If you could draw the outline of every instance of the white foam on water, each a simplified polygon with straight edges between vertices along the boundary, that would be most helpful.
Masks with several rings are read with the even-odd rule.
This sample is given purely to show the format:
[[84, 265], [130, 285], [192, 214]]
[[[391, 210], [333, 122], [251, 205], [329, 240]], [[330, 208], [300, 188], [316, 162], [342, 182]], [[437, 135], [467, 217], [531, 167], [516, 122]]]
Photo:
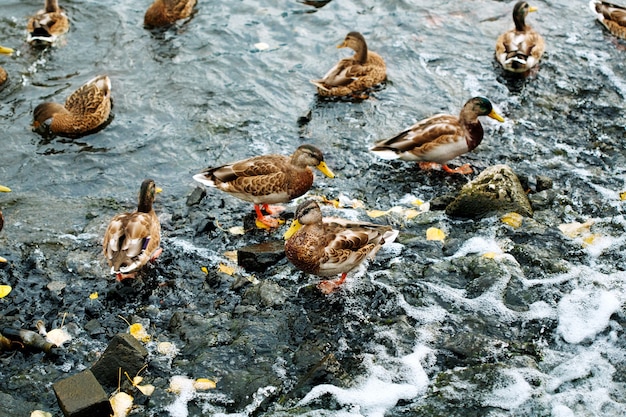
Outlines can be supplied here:
[[558, 326], [557, 331], [563, 338], [566, 342], [575, 344], [592, 339], [609, 325], [610, 316], [621, 308], [621, 303], [614, 294], [608, 291], [600, 289], [586, 289], [576, 288], [569, 294], [562, 298], [558, 305]]
[[431, 351], [426, 346], [417, 346], [411, 354], [399, 358], [387, 358], [383, 361], [380, 355], [367, 357], [365, 361], [369, 374], [354, 387], [344, 388], [329, 384], [324, 384], [314, 387], [298, 404], [305, 405], [326, 394], [332, 395], [338, 403], [349, 407], [351, 416], [383, 417], [386, 411], [392, 408], [401, 399], [411, 399], [426, 391], [429, 381], [421, 363]]
[[496, 383], [494, 388], [491, 393], [486, 394], [482, 400], [482, 404], [486, 406], [497, 407], [506, 410], [514, 410], [532, 397], [533, 389], [520, 372], [516, 370], [505, 370], [502, 374], [503, 380]]

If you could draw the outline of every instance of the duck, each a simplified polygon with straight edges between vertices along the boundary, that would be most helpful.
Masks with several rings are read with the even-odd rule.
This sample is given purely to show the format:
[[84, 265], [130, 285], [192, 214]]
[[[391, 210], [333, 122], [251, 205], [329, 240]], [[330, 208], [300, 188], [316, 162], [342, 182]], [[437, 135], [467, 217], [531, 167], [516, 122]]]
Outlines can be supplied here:
[[144, 16], [144, 26], [148, 28], [154, 28], [167, 26], [172, 24], [177, 20], [186, 18], [190, 16], [197, 1], [198, 0], [155, 0], [147, 10]]
[[624, 7], [607, 2], [598, 0], [591, 0], [589, 4], [592, 11], [596, 16], [598, 21], [612, 34], [617, 37], [622, 39], [626, 39], [626, 7]]
[[330, 69], [322, 79], [314, 80], [309, 81], [317, 87], [317, 93], [321, 96], [329, 97], [330, 96], [339, 97], [357, 94], [375, 86], [386, 80], [386, 66], [385, 62], [381, 56], [373, 51], [369, 51], [365, 39], [361, 33], [353, 31], [347, 34], [344, 40], [337, 48], [343, 48], [347, 47], [354, 50], [355, 54], [351, 57], [340, 60], [334, 67]]
[[[7, 72], [1, 67], [0, 68], [0, 89], [5, 84], [8, 78]], [[0, 46], [0, 54], [6, 55], [10, 55], [15, 51], [11, 48], [5, 47], [4, 46]]]
[[[4, 224], [4, 218], [1, 210], [0, 213], [0, 232], [3, 228]], [[11, 189], [5, 186], [0, 185], [0, 192], [11, 192]], [[8, 261], [5, 259], [6, 258], [0, 257], [0, 261], [1, 263], [5, 263]]]
[[103, 239], [103, 253], [111, 269], [110, 273], [116, 275], [117, 281], [135, 277], [137, 272], [149, 261], [154, 261], [161, 255], [160, 236], [161, 228], [159, 220], [154, 210], [153, 205], [156, 194], [162, 191], [156, 187], [154, 180], [146, 178], [142, 183], [140, 188], [137, 211], [122, 213], [115, 216], [110, 220]]
[[318, 148], [309, 144], [305, 144], [298, 147], [291, 156], [272, 154], [253, 157], [213, 168], [208, 168], [193, 176], [193, 180], [210, 187], [216, 188], [244, 201], [253, 202], [256, 215], [256, 223], [259, 228], [273, 229], [279, 226], [278, 220], [263, 214], [262, 210], [271, 215], [276, 213], [278, 207], [271, 207], [269, 204], [286, 203], [306, 193], [312, 186], [314, 178], [313, 171], [308, 167], [315, 167], [329, 178], [334, 178], [334, 174], [325, 163], [323, 154]]
[[472, 168], [467, 164], [453, 169], [448, 166], [447, 162], [476, 148], [482, 141], [484, 134], [483, 128], [478, 118], [480, 116], [487, 116], [500, 122], [504, 122], [503, 118], [494, 110], [492, 104], [486, 97], [474, 97], [467, 101], [461, 110], [459, 116], [444, 114], [439, 114], [420, 121], [403, 131], [392, 137], [378, 142], [370, 148], [371, 152], [384, 159], [399, 159], [409, 161], [418, 161], [421, 169], [432, 169], [440, 166], [446, 172], [452, 174], [456, 173], [464, 175], [473, 173]]
[[68, 32], [70, 25], [69, 19], [65, 13], [58, 5], [58, 0], [45, 0], [44, 9], [39, 10], [36, 14], [29, 19], [27, 25], [27, 29], [28, 33], [27, 42], [31, 44], [53, 44], [58, 40], [60, 36]]
[[85, 83], [69, 96], [63, 105], [51, 102], [40, 103], [34, 110], [34, 118], [33, 127], [37, 130], [46, 129], [55, 134], [71, 136], [80, 136], [91, 133], [100, 127], [109, 119], [111, 108], [111, 82], [108, 76], [100, 75]]
[[298, 205], [293, 222], [285, 233], [285, 253], [288, 260], [297, 268], [304, 272], [323, 277], [330, 277], [340, 274], [339, 278], [328, 280], [323, 280], [317, 284], [318, 289], [324, 294], [328, 295], [338, 289], [346, 280], [347, 274], [368, 259], [373, 259], [382, 246], [386, 243], [392, 243], [398, 235], [398, 231], [389, 226], [365, 222], [353, 221], [331, 217], [323, 218], [319, 204], [315, 200], [309, 199]]
[[538, 64], [545, 50], [545, 44], [542, 36], [525, 23], [528, 13], [537, 11], [537, 7], [531, 7], [526, 1], [521, 1], [516, 3], [513, 9], [513, 19], [516, 29], [512, 29], [500, 35], [496, 42], [495, 55], [497, 60], [505, 70], [514, 73], [527, 73]]

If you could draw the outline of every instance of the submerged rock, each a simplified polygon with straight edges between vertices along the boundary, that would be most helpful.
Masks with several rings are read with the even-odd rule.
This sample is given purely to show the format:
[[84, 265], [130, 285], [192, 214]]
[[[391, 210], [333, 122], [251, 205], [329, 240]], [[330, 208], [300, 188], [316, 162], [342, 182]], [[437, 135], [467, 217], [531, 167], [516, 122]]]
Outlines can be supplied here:
[[462, 188], [459, 194], [446, 208], [446, 214], [453, 217], [481, 218], [495, 212], [505, 213], [510, 212], [516, 212], [524, 216], [532, 217], [533, 211], [529, 200], [518, 178], [509, 166], [500, 164], [487, 168], [473, 180]]

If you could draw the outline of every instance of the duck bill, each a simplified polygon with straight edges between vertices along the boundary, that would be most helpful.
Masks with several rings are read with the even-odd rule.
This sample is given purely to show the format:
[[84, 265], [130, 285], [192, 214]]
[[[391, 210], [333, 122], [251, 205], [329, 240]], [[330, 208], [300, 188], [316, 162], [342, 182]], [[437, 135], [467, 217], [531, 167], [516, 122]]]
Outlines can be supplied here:
[[155, 193], [159, 193], [163, 192], [163, 189], [159, 187], [156, 187], [155, 189]]
[[538, 11], [538, 8], [534, 6], [530, 6], [532, 7], [529, 7], [528, 12], [534, 12]]
[[504, 122], [505, 121], [504, 118], [497, 113], [494, 111], [496, 110], [492, 110], [488, 115], [488, 117], [492, 118], [500, 122]]
[[6, 258], [0, 256], [0, 263], [6, 263], [8, 262]]
[[14, 51], [14, 49], [6, 47], [0, 46], [0, 54], [11, 55]]
[[5, 186], [0, 185], [0, 192], [11, 192], [11, 189]]
[[333, 178], [335, 177], [334, 173], [330, 170], [324, 161], [322, 161], [317, 165], [317, 169], [318, 169], [329, 178]]
[[287, 240], [295, 234], [302, 226], [302, 225], [296, 218], [291, 224], [289, 228], [284, 234], [284, 239]]
[[347, 47], [347, 44], [345, 40], [340, 44], [338, 45], [337, 46], [338, 49]]

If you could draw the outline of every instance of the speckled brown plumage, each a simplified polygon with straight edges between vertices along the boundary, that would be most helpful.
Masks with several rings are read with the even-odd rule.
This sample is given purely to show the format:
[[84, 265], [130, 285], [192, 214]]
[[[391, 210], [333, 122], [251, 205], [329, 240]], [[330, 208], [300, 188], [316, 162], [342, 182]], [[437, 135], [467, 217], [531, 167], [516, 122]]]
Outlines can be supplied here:
[[167, 26], [172, 24], [177, 20], [186, 18], [190, 16], [196, 3], [196, 0], [155, 0], [154, 2], [147, 10], [144, 17], [144, 26], [151, 28]]
[[545, 48], [544, 40], [536, 31], [526, 24], [525, 20], [529, 12], [538, 10], [524, 1], [520, 1], [514, 6], [513, 13], [513, 19], [515, 24], [515, 28], [506, 32], [499, 36], [496, 42], [496, 58], [505, 70], [516, 73], [526, 73], [538, 64], [544, 52]]
[[591, 9], [594, 13], [601, 24], [613, 35], [622, 39], [626, 39], [626, 7], [621, 6], [598, 0], [591, 0], [589, 4]]
[[154, 180], [148, 179], [143, 181], [140, 189], [138, 209], [134, 212], [118, 214], [111, 219], [104, 236], [103, 243], [103, 253], [111, 269], [111, 273], [116, 275], [118, 280], [131, 277], [150, 260], [159, 256], [161, 252], [160, 246], [160, 222], [153, 208], [153, 204], [157, 190]]
[[[8, 78], [8, 75], [6, 71], [1, 67], [0, 68], [0, 88], [2, 88], [6, 82]], [[0, 54], [5, 55], [10, 55], [15, 51], [11, 48], [0, 46]]]
[[357, 32], [350, 32], [346, 37], [343, 43], [337, 46], [337, 48], [349, 47], [355, 51], [354, 56], [340, 60], [322, 79], [310, 81], [317, 87], [318, 94], [322, 96], [344, 96], [364, 91], [381, 83], [386, 80], [386, 66], [382, 57], [376, 53], [368, 50], [367, 44], [363, 36]]
[[468, 173], [472, 172], [468, 165], [454, 170], [448, 168], [446, 163], [452, 159], [476, 148], [482, 141], [484, 134], [482, 126], [477, 117], [482, 116], [488, 116], [503, 123], [504, 119], [495, 112], [490, 101], [482, 97], [474, 97], [466, 102], [458, 117], [456, 116], [442, 114], [433, 116], [417, 123], [393, 137], [380, 141], [370, 150], [382, 158], [387, 159], [400, 159], [410, 161], [432, 162], [443, 165], [443, 169], [449, 172]]
[[27, 42], [32, 43], [42, 42], [50, 44], [55, 42], [58, 38], [69, 30], [69, 20], [66, 14], [58, 5], [58, 0], [46, 0], [44, 9], [40, 10], [33, 16], [29, 19], [27, 25], [28, 37]]
[[398, 233], [389, 226], [379, 225], [371, 223], [349, 221], [338, 218], [329, 218], [323, 219], [319, 205], [314, 200], [307, 200], [299, 205], [295, 213], [295, 219], [286, 234], [285, 251], [287, 257], [292, 264], [302, 271], [324, 277], [342, 275], [337, 281], [322, 281], [318, 287], [325, 293], [331, 292], [344, 281], [347, 273], [358, 266], [367, 258], [372, 259], [383, 244], [393, 242]]
[[68, 97], [64, 106], [57, 103], [48, 102], [40, 104], [34, 109], [34, 129], [39, 129], [43, 126], [47, 127], [52, 133], [73, 136], [78, 136], [92, 132], [108, 120], [111, 108], [111, 88], [110, 79], [105, 75], [101, 75], [87, 82]]

